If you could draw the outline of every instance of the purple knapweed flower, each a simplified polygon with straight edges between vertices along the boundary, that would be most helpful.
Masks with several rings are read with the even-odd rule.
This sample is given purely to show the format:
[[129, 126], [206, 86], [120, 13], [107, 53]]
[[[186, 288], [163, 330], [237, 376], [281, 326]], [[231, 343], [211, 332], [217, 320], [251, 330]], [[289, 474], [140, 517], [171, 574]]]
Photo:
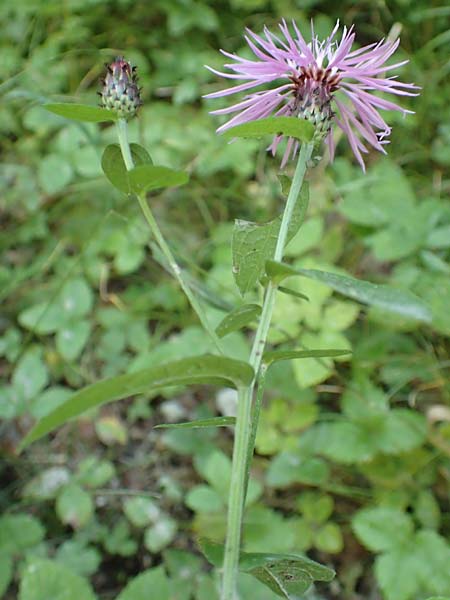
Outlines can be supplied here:
[[[316, 128], [315, 139], [326, 139], [332, 161], [335, 148], [331, 125], [336, 124], [346, 135], [354, 154], [364, 171], [365, 169], [362, 153], [367, 153], [366, 142], [382, 153], [391, 129], [380, 115], [379, 109], [396, 110], [405, 114], [412, 112], [372, 93], [379, 92], [397, 95], [416, 95], [417, 86], [400, 82], [393, 76], [385, 76], [386, 72], [404, 65], [407, 60], [390, 65], [385, 63], [395, 52], [399, 44], [399, 39], [392, 41], [383, 40], [351, 51], [355, 36], [353, 29], [344, 27], [340, 42], [335, 39], [340, 26], [338, 21], [327, 40], [319, 41], [312, 28], [312, 41], [308, 44], [293, 21], [294, 37], [284, 19], [279, 27], [284, 37], [275, 35], [264, 27], [264, 36], [257, 35], [248, 29], [245, 38], [257, 60], [249, 60], [222, 50], [223, 54], [234, 61], [224, 66], [232, 73], [226, 73], [207, 67], [212, 72], [223, 77], [244, 82], [224, 90], [209, 94], [205, 98], [218, 98], [263, 86], [267, 88], [247, 94], [242, 101], [223, 109], [212, 111], [212, 114], [237, 114], [216, 131], [221, 132], [236, 125], [270, 116], [297, 116], [311, 121]], [[289, 137], [281, 165], [283, 167], [291, 156], [295, 156], [300, 143]], [[269, 148], [274, 155], [283, 136], [276, 136]], [[267, 90], [274, 81], [278, 85]]]

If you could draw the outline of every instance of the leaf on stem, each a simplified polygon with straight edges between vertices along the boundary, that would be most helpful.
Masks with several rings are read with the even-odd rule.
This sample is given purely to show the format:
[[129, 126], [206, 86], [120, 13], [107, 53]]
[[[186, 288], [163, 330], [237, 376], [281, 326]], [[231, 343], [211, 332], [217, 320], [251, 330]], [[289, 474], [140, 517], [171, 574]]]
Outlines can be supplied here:
[[189, 178], [188, 174], [183, 171], [177, 171], [167, 167], [144, 164], [137, 166], [129, 172], [130, 186], [133, 192], [139, 195], [157, 189], [182, 185], [188, 182]]
[[231, 426], [235, 425], [236, 419], [235, 417], [230, 417], [222, 416], [220, 417], [215, 417], [207, 419], [196, 420], [188, 422], [176, 423], [160, 424], [155, 426], [154, 429], [186, 429], [197, 428], [218, 427]]
[[[335, 577], [335, 572], [327, 567], [298, 554], [273, 554], [240, 552], [239, 570], [252, 575], [272, 590], [277, 595], [288, 600], [294, 595], [303, 594], [311, 585], [315, 581], [330, 581]], [[224, 546], [202, 538], [199, 542], [201, 550], [209, 562], [216, 567], [221, 567], [223, 562]]]
[[[266, 262], [273, 258], [281, 224], [282, 215], [269, 222], [262, 224], [240, 220], [235, 221], [232, 240], [233, 272], [236, 283], [242, 295], [246, 294], [264, 274]], [[306, 182], [302, 187], [293, 213], [287, 236], [287, 243], [292, 239], [299, 229], [307, 209], [309, 198], [309, 189]]]
[[256, 304], [246, 304], [235, 309], [228, 314], [224, 318], [216, 328], [216, 332], [219, 338], [221, 338], [234, 331], [241, 329], [257, 318], [261, 313], [261, 307]]
[[120, 148], [119, 144], [112, 144], [106, 147], [102, 157], [102, 168], [106, 176], [113, 185], [122, 192], [129, 194], [134, 193], [139, 195], [147, 192], [156, 189], [181, 185], [187, 182], [189, 178], [186, 172], [174, 170], [166, 167], [158, 166], [154, 166], [149, 155], [145, 149], [137, 144], [130, 144], [130, 149], [135, 167], [128, 171], [125, 165]]
[[50, 103], [42, 105], [46, 110], [60, 116], [73, 120], [85, 122], [100, 122], [117, 121], [118, 115], [113, 111], [100, 107], [89, 105], [66, 103]]
[[314, 126], [306, 120], [293, 117], [267, 117], [239, 125], [226, 130], [223, 134], [227, 139], [239, 137], [246, 138], [259, 138], [266, 135], [283, 135], [295, 138], [301, 141], [306, 142], [311, 141], [314, 133]]
[[22, 449], [65, 423], [79, 416], [88, 410], [112, 401], [174, 385], [207, 384], [230, 386], [236, 388], [242, 386], [249, 385], [253, 378], [253, 370], [248, 363], [225, 357], [220, 357], [212, 355], [202, 355], [176, 361], [162, 365], [107, 379], [88, 386], [76, 393], [37, 423], [22, 441], [20, 447]]
[[274, 363], [279, 361], [296, 359], [307, 358], [327, 358], [344, 356], [353, 352], [347, 349], [314, 349], [312, 350], [277, 350], [265, 352], [263, 356], [263, 361], [266, 366], [269, 366]]
[[382, 284], [377, 284], [334, 273], [311, 269], [297, 269], [283, 263], [278, 263], [274, 261], [266, 261], [266, 273], [272, 280], [278, 282], [289, 276], [298, 275], [318, 281], [330, 287], [334, 290], [343, 295], [364, 304], [375, 306], [393, 313], [396, 313], [408, 318], [427, 323], [431, 321], [431, 314], [427, 305], [410, 291]]
[[[126, 168], [119, 144], [111, 144], [106, 147], [103, 153], [101, 163], [103, 171], [110, 182], [120, 191], [124, 193], [129, 194], [133, 192], [130, 181], [129, 172]], [[131, 143], [130, 149], [134, 164], [138, 166], [146, 164], [152, 165], [152, 160], [145, 148], [137, 144]]]
[[290, 295], [309, 302], [309, 297], [297, 291], [291, 289], [284, 286], [279, 286], [277, 290], [285, 294]]

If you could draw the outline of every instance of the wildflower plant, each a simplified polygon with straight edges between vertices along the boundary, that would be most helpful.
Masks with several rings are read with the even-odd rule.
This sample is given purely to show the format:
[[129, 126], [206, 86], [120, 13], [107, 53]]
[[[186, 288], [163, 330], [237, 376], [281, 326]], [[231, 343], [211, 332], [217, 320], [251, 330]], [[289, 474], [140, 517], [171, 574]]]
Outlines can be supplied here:
[[[262, 304], [242, 303], [225, 316], [217, 328], [213, 327], [202, 304], [153, 215], [147, 196], [151, 191], [187, 183], [187, 173], [154, 165], [146, 148], [128, 142], [127, 120], [135, 115], [141, 103], [135, 68], [121, 56], [108, 66], [101, 93], [101, 107], [71, 104], [50, 104], [45, 107], [56, 114], [81, 121], [116, 122], [118, 143], [107, 146], [101, 159], [105, 175], [116, 188], [137, 202], [169, 269], [180, 285], [214, 346], [214, 353], [175, 361], [107, 379], [84, 388], [38, 422], [23, 440], [22, 448], [91, 408], [132, 395], [175, 385], [208, 384], [232, 387], [238, 391], [237, 417], [218, 417], [182, 424], [188, 428], [234, 426], [234, 440], [226, 538], [224, 546], [200, 539], [200, 547], [209, 561], [221, 570], [220, 600], [238, 600], [238, 570], [252, 574], [279, 596], [287, 599], [303, 594], [314, 580], [329, 581], [335, 576], [332, 570], [299, 554], [252, 553], [241, 552], [241, 533], [247, 489], [266, 375], [276, 361], [336, 357], [348, 354], [347, 349], [266, 348], [276, 297], [280, 293], [300, 294], [281, 284], [290, 277], [305, 277], [324, 283], [339, 293], [366, 304], [382, 307], [420, 321], [430, 321], [429, 311], [413, 294], [324, 271], [294, 268], [283, 261], [285, 245], [301, 226], [309, 202], [309, 190], [304, 178], [315, 149], [325, 141], [332, 157], [334, 153], [333, 132], [336, 126], [343, 131], [359, 163], [364, 168], [362, 154], [367, 152], [367, 144], [383, 153], [391, 130], [378, 109], [408, 111], [375, 94], [414, 95], [415, 85], [402, 83], [387, 73], [405, 63], [387, 64], [400, 42], [383, 41], [353, 50], [354, 32], [345, 28], [338, 42], [338, 23], [326, 40], [320, 42], [312, 29], [312, 40], [307, 43], [294, 22], [291, 30], [284, 21], [280, 25], [281, 37], [265, 29], [262, 37], [248, 31], [246, 39], [256, 59], [250, 60], [223, 51], [233, 62], [226, 65], [227, 72], [212, 71], [223, 77], [244, 82], [211, 94], [208, 98], [225, 97], [244, 91], [245, 97], [233, 105], [212, 112], [221, 115], [235, 115], [217, 130], [230, 138], [275, 136], [269, 148], [275, 155], [283, 139], [287, 139], [281, 163], [283, 168], [291, 158], [297, 160], [292, 180], [284, 177], [283, 188], [287, 195], [282, 215], [265, 225], [236, 221], [233, 237], [233, 273], [242, 296], [257, 286]], [[246, 327], [256, 320], [257, 326], [248, 360], [239, 360], [225, 353], [221, 338], [232, 331]]]

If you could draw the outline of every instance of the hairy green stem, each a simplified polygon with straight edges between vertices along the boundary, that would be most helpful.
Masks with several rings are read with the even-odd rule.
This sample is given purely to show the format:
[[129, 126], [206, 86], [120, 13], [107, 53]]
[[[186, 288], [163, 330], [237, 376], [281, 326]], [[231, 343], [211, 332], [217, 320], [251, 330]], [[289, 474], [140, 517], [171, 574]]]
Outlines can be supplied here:
[[[242, 523], [250, 462], [253, 451], [256, 434], [257, 422], [252, 422], [252, 402], [255, 383], [259, 376], [262, 358], [271, 322], [277, 289], [277, 285], [270, 281], [266, 290], [262, 312], [253, 345], [249, 361], [255, 372], [255, 377], [251, 385], [238, 391], [238, 409], [236, 421], [232, 463], [232, 468], [228, 506], [228, 516], [222, 580], [221, 600], [238, 600], [237, 587], [237, 580], [241, 538]], [[312, 154], [313, 144], [309, 143], [302, 145], [294, 175], [284, 210], [273, 260], [278, 261], [282, 260], [290, 222], [303, 182], [307, 164]], [[259, 416], [259, 408], [255, 406], [254, 417]]]
[[[219, 353], [223, 354], [219, 338], [209, 322], [199, 302], [186, 281], [184, 277], [181, 269], [177, 262], [159, 227], [147, 202], [144, 194], [137, 195], [138, 201], [150, 230], [167, 261], [174, 276], [188, 299], [191, 306], [197, 315], [202, 325], [209, 335]], [[128, 138], [127, 123], [125, 119], [118, 119], [117, 124], [117, 129], [119, 142], [126, 169], [130, 170], [134, 168], [134, 164], [129, 145]]]

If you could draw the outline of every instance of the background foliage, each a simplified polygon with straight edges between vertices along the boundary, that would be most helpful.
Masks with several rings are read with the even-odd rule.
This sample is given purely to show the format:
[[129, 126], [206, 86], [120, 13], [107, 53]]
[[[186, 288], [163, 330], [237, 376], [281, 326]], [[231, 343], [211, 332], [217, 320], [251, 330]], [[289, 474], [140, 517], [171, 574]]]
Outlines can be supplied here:
[[[312, 201], [304, 228], [289, 244], [287, 254], [295, 266], [325, 268], [411, 289], [431, 306], [433, 321], [428, 327], [344, 300], [316, 281], [294, 283], [310, 302], [279, 294], [271, 342], [286, 347], [352, 347], [352, 359], [310, 359], [274, 366], [261, 423], [244, 527], [245, 550], [303, 551], [338, 570], [334, 583], [315, 586], [307, 598], [421, 600], [450, 592], [450, 401], [448, 342], [450, 331], [450, 229], [449, 186], [450, 102], [448, 49], [450, 26], [448, 6], [421, 0], [394, 0], [390, 2], [251, 0], [134, 2], [130, 0], [3, 0], [0, 7], [1, 43], [0, 80], [1, 184], [0, 349], [1, 485], [0, 500], [0, 597], [33, 600], [53, 598], [139, 600], [151, 589], [158, 600], [214, 600], [217, 582], [192, 542], [199, 535], [222, 541], [232, 438], [229, 430], [153, 430], [154, 424], [233, 413], [233, 391], [171, 389], [156, 395], [145, 395], [97, 410], [17, 456], [14, 448], [35, 419], [47, 414], [74, 390], [100, 378], [209, 350], [209, 343], [154, 248], [136, 206], [113, 189], [101, 174], [100, 155], [106, 144], [116, 141], [113, 127], [68, 122], [39, 108], [42, 102], [68, 96], [93, 104], [104, 62], [122, 52], [139, 67], [145, 105], [131, 127], [132, 138], [149, 148], [155, 163], [190, 170], [190, 184], [152, 197], [153, 209], [209, 307], [210, 317], [218, 323], [226, 310], [240, 302], [232, 277], [230, 244], [233, 218], [267, 221], [281, 210], [277, 165], [257, 140], [227, 144], [213, 132], [216, 124], [201, 96], [220, 85], [202, 65], [221, 66], [220, 49], [243, 50], [243, 28], [275, 27], [280, 18], [295, 18], [307, 32], [312, 17], [319, 35], [327, 34], [336, 18], [357, 28], [359, 44], [401, 31], [401, 55], [410, 59], [401, 76], [422, 86], [421, 95], [409, 103], [415, 114], [404, 119], [392, 113], [394, 128], [388, 157], [370, 156], [367, 176], [362, 175], [343, 142], [333, 166], [324, 159], [310, 179]], [[273, 600], [275, 595], [244, 574], [240, 583], [245, 600]], [[250, 343], [242, 331], [223, 338], [238, 358], [246, 358]]]

